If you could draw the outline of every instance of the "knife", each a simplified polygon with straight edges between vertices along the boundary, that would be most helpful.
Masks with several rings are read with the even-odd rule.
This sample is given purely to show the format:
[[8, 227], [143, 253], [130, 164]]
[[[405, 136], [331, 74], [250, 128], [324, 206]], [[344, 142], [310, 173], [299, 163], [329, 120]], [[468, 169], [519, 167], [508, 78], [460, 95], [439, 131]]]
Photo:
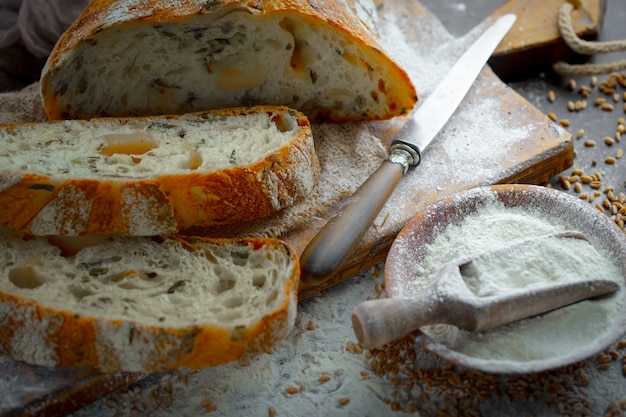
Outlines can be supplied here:
[[421, 154], [437, 135], [455, 111], [469, 90], [497, 46], [516, 20], [515, 14], [507, 14], [496, 20], [470, 47], [459, 59], [445, 77], [426, 100], [409, 115], [406, 123], [392, 141], [388, 158], [370, 176], [357, 190], [338, 214], [332, 218], [328, 222], [311, 240], [300, 257], [301, 271], [301, 279], [306, 285], [317, 286], [328, 280], [352, 254], [399, 182], [411, 166], [417, 166], [421, 160]]

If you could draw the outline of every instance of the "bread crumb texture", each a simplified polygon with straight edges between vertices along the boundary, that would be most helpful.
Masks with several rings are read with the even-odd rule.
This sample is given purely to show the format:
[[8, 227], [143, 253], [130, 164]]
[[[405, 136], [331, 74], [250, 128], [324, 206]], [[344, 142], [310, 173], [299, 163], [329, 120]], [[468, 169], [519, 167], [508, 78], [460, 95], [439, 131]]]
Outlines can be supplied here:
[[88, 238], [48, 237], [26, 238], [4, 228], [0, 230], [0, 257], [2, 261], [0, 284], [0, 346], [7, 356], [32, 364], [48, 366], [90, 366], [106, 372], [130, 371], [137, 372], [157, 372], [178, 367], [196, 368], [216, 365], [268, 350], [286, 335], [295, 320], [297, 282], [299, 275], [297, 256], [288, 245], [273, 239], [228, 240], [222, 239], [182, 238], [165, 239], [119, 236], [92, 236]]
[[[261, 104], [285, 105], [302, 111], [312, 120], [344, 121], [385, 119], [407, 113], [418, 99], [407, 73], [385, 51], [375, 30], [375, 7], [372, 1], [318, 1], [302, 0], [287, 2], [263, 1], [165, 1], [109, 0], [93, 2], [63, 36], [52, 53], [42, 75], [42, 93], [44, 106], [50, 119], [71, 118], [85, 119], [103, 116], [140, 116], [162, 114], [177, 114], [216, 108]], [[125, 80], [113, 85], [110, 80]]]
[[11, 226], [36, 235], [114, 233], [137, 235], [153, 235], [176, 232], [191, 227], [234, 223], [264, 217], [283, 209], [310, 193], [317, 181], [320, 171], [309, 122], [303, 114], [283, 107], [264, 106], [188, 114], [182, 116], [131, 118], [104, 118], [85, 121], [74, 120], [5, 126], [0, 131], [0, 226]]

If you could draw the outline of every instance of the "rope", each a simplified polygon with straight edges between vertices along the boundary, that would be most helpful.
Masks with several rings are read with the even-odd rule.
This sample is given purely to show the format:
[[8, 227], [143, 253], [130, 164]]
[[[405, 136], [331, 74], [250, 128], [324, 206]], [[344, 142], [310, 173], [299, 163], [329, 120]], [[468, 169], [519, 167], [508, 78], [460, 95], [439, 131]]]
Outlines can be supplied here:
[[[621, 51], [626, 50], [626, 40], [599, 42], [592, 42], [584, 40], [578, 37], [574, 30], [571, 17], [574, 6], [573, 2], [580, 6], [579, 0], [571, 0], [566, 2], [560, 7], [558, 18], [558, 24], [561, 35], [566, 43], [574, 52], [585, 55], [593, 55]], [[583, 64], [575, 65], [562, 62], [558, 62], [554, 64], [553, 68], [558, 75], [565, 76], [596, 75], [621, 71], [626, 69], [626, 59], [604, 64]]]

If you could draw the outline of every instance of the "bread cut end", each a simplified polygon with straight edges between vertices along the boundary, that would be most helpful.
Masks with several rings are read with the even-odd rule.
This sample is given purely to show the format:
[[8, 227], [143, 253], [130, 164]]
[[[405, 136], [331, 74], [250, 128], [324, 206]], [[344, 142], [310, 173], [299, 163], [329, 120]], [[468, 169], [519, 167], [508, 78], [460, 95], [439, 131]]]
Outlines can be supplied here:
[[174, 116], [73, 120], [4, 126], [0, 130], [0, 226], [9, 226], [37, 235], [72, 235], [114, 233], [137, 235], [169, 234], [192, 227], [202, 227], [248, 221], [267, 216], [293, 204], [311, 193], [320, 171], [309, 122], [303, 114], [285, 107], [258, 106], [249, 108], [232, 108]]
[[[44, 106], [50, 119], [75, 118], [83, 119], [102, 116], [135, 116], [191, 112], [223, 107], [248, 106], [258, 104], [286, 105], [304, 112], [311, 120], [345, 121], [385, 119], [407, 113], [417, 101], [415, 90], [406, 73], [376, 44], [371, 32], [340, 2], [326, 4], [318, 12], [325, 17], [311, 15], [310, 5], [306, 2], [275, 6], [280, 3], [266, 2], [264, 11], [251, 10], [241, 2], [206, 9], [180, 16], [172, 9], [170, 17], [154, 15], [115, 14], [128, 0], [106, 7], [89, 9], [58, 45], [42, 74], [42, 94]], [[184, 1], [187, 10], [204, 2]], [[95, 26], [99, 18], [107, 24]], [[112, 80], [124, 80], [112, 85]], [[338, 18], [335, 23], [328, 16]]]
[[0, 281], [0, 346], [5, 354], [14, 359], [45, 366], [89, 366], [104, 372], [158, 372], [182, 366], [196, 368], [216, 365], [268, 350], [285, 336], [294, 323], [299, 272], [298, 258], [288, 245], [273, 239], [254, 239], [234, 240], [187, 237], [151, 238], [116, 236], [95, 236], [83, 241], [65, 237], [27, 238], [3, 227], [0, 231], [0, 255], [2, 262]]

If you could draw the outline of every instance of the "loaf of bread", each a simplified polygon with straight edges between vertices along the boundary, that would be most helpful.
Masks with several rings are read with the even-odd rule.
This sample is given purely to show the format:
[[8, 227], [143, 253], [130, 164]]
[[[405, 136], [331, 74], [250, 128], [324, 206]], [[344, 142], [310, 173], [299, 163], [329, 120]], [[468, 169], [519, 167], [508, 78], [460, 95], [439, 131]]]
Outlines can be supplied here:
[[307, 195], [315, 185], [320, 169], [308, 120], [302, 113], [283, 107], [260, 106], [249, 108], [235, 108], [173, 116], [72, 120], [4, 126], [0, 127], [0, 226], [8, 226], [35, 235], [75, 235], [115, 233], [146, 236], [175, 233], [188, 228], [220, 225], [257, 219], [275, 213]]
[[72, 26], [63, 34], [50, 56], [41, 76], [41, 89], [45, 110], [50, 119], [177, 114], [217, 108], [257, 105], [285, 105], [304, 112], [311, 121], [325, 120], [332, 121], [379, 120], [407, 113], [417, 100], [416, 92], [407, 74], [389, 55], [375, 31], [375, 6], [371, 0], [344, 1], [340, 0], [245, 1], [235, 0], [94, 0]]
[[25, 237], [8, 228], [0, 228], [0, 349], [8, 357], [32, 364], [53, 367], [91, 367], [103, 372], [159, 372], [179, 367], [197, 368], [213, 366], [268, 351], [288, 333], [295, 321], [299, 272], [298, 258], [294, 250], [284, 243], [274, 239], [245, 239], [235, 240], [182, 237], [165, 238], [133, 237], [117, 235], [82, 237]]

